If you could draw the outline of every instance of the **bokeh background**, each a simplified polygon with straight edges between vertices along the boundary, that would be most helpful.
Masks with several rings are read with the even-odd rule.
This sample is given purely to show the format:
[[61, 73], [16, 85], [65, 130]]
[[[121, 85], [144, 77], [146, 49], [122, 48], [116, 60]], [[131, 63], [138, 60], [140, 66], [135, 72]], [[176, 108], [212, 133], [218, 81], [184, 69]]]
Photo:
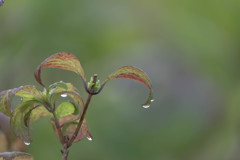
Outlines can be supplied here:
[[[147, 98], [148, 90], [144, 85], [130, 80], [113, 80], [108, 83], [100, 95], [93, 97], [91, 104], [86, 117], [93, 137], [93, 141], [83, 140], [79, 143], [74, 144], [70, 150], [69, 159], [74, 160], [82, 159], [87, 160], [225, 160], [240, 160], [240, 76], [239, 72], [240, 62], [240, 18], [240, 0], [204, 0], [200, 1], [188, 0], [93, 0], [74, 0], [70, 1], [62, 0], [6, 0], [4, 5], [0, 7], [0, 91], [28, 84], [36, 85], [40, 89], [33, 76], [33, 72], [42, 61], [52, 54], [63, 51], [73, 53], [79, 58], [88, 78], [96, 72], [102, 81], [106, 76], [121, 66], [129, 64], [143, 69], [151, 79], [153, 87], [155, 101], [148, 110], [141, 107]], [[60, 151], [61, 147], [47, 118], [43, 118], [32, 126], [31, 133], [33, 141], [26, 151], [33, 154], [36, 160], [57, 160], [61, 159]], [[43, 80], [47, 85], [60, 80], [74, 83], [82, 92], [82, 96], [86, 98], [80, 78], [71, 72], [54, 69], [44, 69], [42, 73]]]

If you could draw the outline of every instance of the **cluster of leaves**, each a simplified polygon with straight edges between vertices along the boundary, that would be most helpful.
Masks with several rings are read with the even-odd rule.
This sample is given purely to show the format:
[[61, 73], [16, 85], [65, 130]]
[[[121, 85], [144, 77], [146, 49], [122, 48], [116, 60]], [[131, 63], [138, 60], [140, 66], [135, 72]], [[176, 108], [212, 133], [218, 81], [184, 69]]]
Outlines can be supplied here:
[[[85, 106], [84, 102], [80, 95], [80, 92], [70, 83], [66, 83], [61, 81], [53, 84], [48, 87], [45, 87], [41, 79], [41, 68], [57, 68], [72, 71], [79, 75], [83, 82], [85, 89], [88, 94], [95, 95], [101, 92], [106, 83], [111, 79], [124, 78], [135, 80], [142, 83], [148, 87], [150, 91], [148, 100], [142, 106], [149, 106], [153, 100], [151, 82], [145, 73], [136, 67], [130, 66], [124, 66], [108, 76], [101, 85], [99, 80], [94, 82], [93, 77], [87, 84], [85, 73], [78, 59], [72, 54], [63, 52], [52, 55], [39, 65], [34, 73], [35, 78], [39, 84], [43, 86], [43, 91], [39, 91], [35, 86], [31, 85], [24, 86], [0, 92], [0, 111], [11, 118], [10, 124], [12, 131], [26, 143], [30, 143], [31, 139], [29, 133], [29, 128], [34, 122], [42, 117], [47, 116], [51, 117], [50, 121], [53, 125], [56, 134], [59, 138], [58, 126], [56, 126], [55, 119], [57, 118], [64, 137], [72, 137], [76, 129]], [[83, 120], [80, 130], [74, 140], [76, 142], [86, 137], [91, 138], [86, 120]], [[21, 97], [21, 104], [19, 105], [12, 111], [11, 102], [13, 96]], [[64, 97], [69, 96], [74, 102], [64, 102], [57, 106], [56, 105], [56, 101], [60, 96]]]

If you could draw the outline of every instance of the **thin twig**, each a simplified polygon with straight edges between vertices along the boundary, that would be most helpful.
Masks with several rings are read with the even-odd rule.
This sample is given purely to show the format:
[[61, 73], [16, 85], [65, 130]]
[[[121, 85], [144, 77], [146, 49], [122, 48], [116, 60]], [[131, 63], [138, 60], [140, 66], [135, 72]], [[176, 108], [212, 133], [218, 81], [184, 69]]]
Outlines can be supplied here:
[[60, 127], [59, 121], [56, 115], [55, 110], [55, 103], [53, 107], [54, 109], [52, 111], [52, 115], [53, 113], [55, 123], [57, 130], [60, 141], [63, 147], [62, 151], [61, 149], [62, 156], [62, 160], [67, 160], [68, 155], [69, 151], [68, 152], [67, 142], [64, 136], [63, 135], [62, 131]]
[[69, 140], [67, 144], [67, 148], [69, 148], [72, 144], [77, 136], [82, 125], [85, 115], [92, 97], [94, 92], [94, 89], [93, 89], [96, 83], [97, 79], [97, 74], [94, 74], [93, 79], [93, 81], [94, 85], [93, 85], [88, 93], [89, 93], [82, 113], [81, 114], [80, 120], [74, 133], [70, 140]]
[[64, 145], [65, 141], [60, 127], [59, 121], [56, 115], [55, 111], [52, 112], [52, 113], [54, 117], [55, 124], [57, 129], [59, 138], [62, 145]]
[[80, 129], [82, 125], [86, 112], [92, 96], [93, 95], [89, 94], [85, 105], [84, 108], [83, 112], [82, 112], [80, 120], [74, 133], [70, 140], [69, 139], [67, 147], [69, 148], [72, 144], [77, 136]]

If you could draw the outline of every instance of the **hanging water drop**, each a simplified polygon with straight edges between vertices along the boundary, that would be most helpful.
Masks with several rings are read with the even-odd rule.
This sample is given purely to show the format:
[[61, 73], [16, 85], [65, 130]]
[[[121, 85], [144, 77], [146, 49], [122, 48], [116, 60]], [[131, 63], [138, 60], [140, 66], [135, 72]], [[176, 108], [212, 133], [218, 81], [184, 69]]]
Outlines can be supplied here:
[[92, 141], [92, 138], [91, 137], [87, 137], [88, 140], [91, 141]]
[[154, 102], [154, 99], [152, 99], [151, 102]]
[[25, 145], [30, 145], [30, 143], [28, 142], [24, 142]]
[[144, 105], [141, 107], [145, 108], [149, 108], [151, 106], [149, 105]]
[[61, 94], [61, 97], [67, 97], [67, 94]]

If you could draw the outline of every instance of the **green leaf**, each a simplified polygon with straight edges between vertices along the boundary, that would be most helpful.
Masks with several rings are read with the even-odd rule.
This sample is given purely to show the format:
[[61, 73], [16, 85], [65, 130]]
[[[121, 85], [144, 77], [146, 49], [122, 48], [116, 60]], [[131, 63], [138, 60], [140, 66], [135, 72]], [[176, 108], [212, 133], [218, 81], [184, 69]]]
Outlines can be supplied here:
[[24, 87], [18, 90], [15, 94], [17, 96], [19, 96], [23, 98], [24, 99], [26, 100], [24, 101], [36, 99], [40, 99], [41, 98], [41, 94], [40, 93], [35, 86], [24, 86]]
[[68, 70], [74, 72], [80, 76], [85, 83], [86, 81], [85, 73], [78, 59], [72, 54], [66, 52], [62, 52], [53, 55], [44, 60], [37, 68], [34, 74], [37, 81], [37, 82], [43, 86], [40, 75], [42, 67], [43, 68], [57, 68], [65, 70]]
[[146, 107], [150, 105], [153, 100], [153, 98], [152, 87], [151, 82], [147, 75], [141, 70], [135, 67], [131, 66], [123, 66], [113, 73], [108, 76], [104, 81], [102, 85], [102, 88], [109, 80], [122, 78], [127, 79], [131, 79], [139, 82], [145, 84], [143, 85], [147, 86], [150, 91], [148, 99], [148, 100], [142, 105]]
[[22, 152], [2, 152], [4, 153], [0, 153], [0, 160], [1, 160], [1, 158], [4, 160], [34, 160], [34, 159], [30, 154]]
[[[79, 114], [78, 116], [72, 115], [68, 115], [70, 116], [66, 116], [59, 119], [60, 126], [63, 126], [62, 131], [64, 136], [68, 136], [70, 138], [72, 137], [77, 127], [77, 125], [79, 121]], [[89, 129], [86, 120], [84, 119], [83, 123], [77, 136], [75, 140], [73, 141], [75, 142], [79, 141], [84, 138], [87, 137], [88, 139], [92, 139], [92, 137], [89, 131]], [[52, 123], [54, 130], [54, 131], [58, 138], [58, 132], [55, 124], [53, 120], [49, 121]]]
[[63, 117], [74, 113], [75, 112], [75, 108], [74, 104], [73, 104], [69, 102], [64, 102], [62, 103], [58, 106], [56, 110], [56, 114], [58, 118], [61, 117]]
[[20, 86], [22, 87], [7, 90], [5, 91], [0, 92], [0, 111], [6, 115], [9, 116], [13, 115], [11, 113], [11, 101], [13, 97], [15, 94], [23, 98], [29, 99], [40, 96], [40, 94], [37, 89], [33, 86]]
[[11, 128], [15, 135], [16, 135], [20, 138], [25, 142], [31, 142], [30, 136], [29, 133], [29, 129], [27, 125], [26, 127], [25, 119], [26, 115], [34, 108], [35, 101], [27, 101], [25, 102], [24, 102], [17, 107], [16, 108], [13, 113], [13, 114], [10, 120], [10, 124]]

